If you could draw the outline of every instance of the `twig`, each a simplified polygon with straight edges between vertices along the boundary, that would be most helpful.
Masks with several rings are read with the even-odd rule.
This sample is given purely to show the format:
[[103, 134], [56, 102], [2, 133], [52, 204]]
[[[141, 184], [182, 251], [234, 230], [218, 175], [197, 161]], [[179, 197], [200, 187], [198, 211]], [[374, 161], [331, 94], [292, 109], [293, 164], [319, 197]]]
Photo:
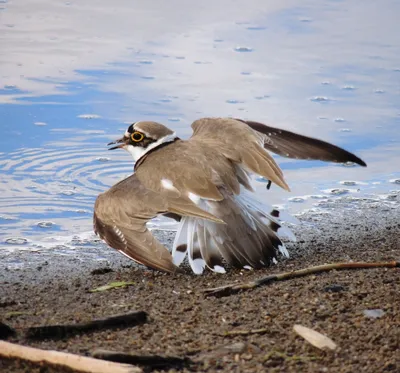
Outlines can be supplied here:
[[224, 333], [223, 336], [232, 336], [245, 335], [258, 334], [262, 334], [266, 333], [270, 331], [270, 329], [266, 328], [260, 328], [262, 329], [244, 330], [237, 330], [229, 331]]
[[83, 356], [76, 355], [62, 352], [43, 350], [2, 341], [0, 341], [0, 356], [6, 358], [16, 358], [32, 362], [41, 364], [45, 362], [49, 364], [67, 367], [80, 372], [91, 373], [143, 373], [142, 369], [129, 365], [105, 361]]
[[127, 314], [119, 315], [91, 321], [86, 323], [65, 325], [56, 325], [33, 327], [27, 329], [25, 336], [28, 339], [40, 340], [45, 339], [59, 339], [78, 334], [78, 333], [115, 328], [130, 327], [145, 323], [147, 319], [147, 314], [143, 311], [138, 311]]
[[193, 363], [190, 359], [186, 358], [174, 357], [165, 357], [157, 355], [147, 355], [147, 356], [128, 354], [127, 353], [111, 351], [99, 349], [92, 352], [91, 354], [94, 358], [106, 360], [116, 362], [142, 366], [147, 368], [154, 369], [182, 368], [188, 366]]
[[353, 269], [361, 269], [385, 267], [388, 268], [400, 267], [400, 262], [396, 261], [389, 262], [375, 262], [371, 263], [365, 262], [335, 263], [310, 267], [299, 270], [270, 275], [256, 280], [244, 283], [235, 284], [231, 284], [219, 287], [201, 290], [207, 296], [223, 297], [231, 295], [243, 290], [248, 290], [277, 281], [282, 281], [298, 277], [306, 276], [311, 274], [324, 272], [332, 270]]
[[291, 356], [285, 353], [280, 352], [280, 351], [273, 350], [268, 353], [262, 358], [263, 362], [267, 362], [268, 360], [277, 359], [281, 359], [285, 361], [301, 361], [305, 362], [319, 360], [321, 359], [321, 357], [311, 356], [310, 357], [298, 355], [291, 355]]

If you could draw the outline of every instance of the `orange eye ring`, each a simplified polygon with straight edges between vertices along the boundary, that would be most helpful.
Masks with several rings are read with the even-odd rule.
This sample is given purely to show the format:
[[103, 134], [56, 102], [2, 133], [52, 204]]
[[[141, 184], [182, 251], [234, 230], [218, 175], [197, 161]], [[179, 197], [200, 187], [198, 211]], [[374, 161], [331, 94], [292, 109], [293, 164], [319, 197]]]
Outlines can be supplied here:
[[130, 137], [133, 142], [139, 142], [143, 140], [145, 136], [140, 132], [136, 131], [132, 133]]

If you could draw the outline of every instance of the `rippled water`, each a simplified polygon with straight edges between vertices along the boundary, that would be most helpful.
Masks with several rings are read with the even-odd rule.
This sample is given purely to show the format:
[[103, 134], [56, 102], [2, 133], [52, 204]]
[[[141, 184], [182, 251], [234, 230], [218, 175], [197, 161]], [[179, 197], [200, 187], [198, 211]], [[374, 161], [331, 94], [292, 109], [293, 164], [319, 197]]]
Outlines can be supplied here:
[[[344, 196], [369, 199], [398, 208], [397, 192], [400, 188], [400, 31], [398, 20], [400, 4], [397, 0], [363, 1], [361, 13], [358, 2], [326, 1], [288, 1], [210, 2], [163, 1], [111, 2], [99, 0], [95, 6], [88, 3], [41, 0], [22, 3], [0, 0], [0, 236], [0, 248], [28, 249], [59, 246], [72, 247], [98, 244], [92, 233], [91, 217], [96, 195], [132, 172], [133, 165], [129, 155], [121, 151], [107, 152], [105, 144], [125, 131], [128, 123], [145, 119], [157, 120], [171, 127], [182, 137], [190, 136], [190, 123], [200, 116], [232, 116], [253, 119], [330, 141], [354, 151], [368, 163], [368, 169], [277, 158], [293, 190], [290, 194], [273, 187], [267, 191], [263, 179], [256, 178], [257, 190], [264, 199], [295, 212], [311, 209], [330, 212], [332, 199]], [[151, 224], [156, 227], [171, 227], [170, 221], [158, 219]]]

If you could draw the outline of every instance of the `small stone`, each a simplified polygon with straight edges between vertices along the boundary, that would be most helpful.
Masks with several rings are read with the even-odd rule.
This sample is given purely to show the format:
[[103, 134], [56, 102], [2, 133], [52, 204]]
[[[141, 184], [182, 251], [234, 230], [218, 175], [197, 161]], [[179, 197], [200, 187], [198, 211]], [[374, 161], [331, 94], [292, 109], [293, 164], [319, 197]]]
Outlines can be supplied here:
[[341, 285], [337, 284], [330, 284], [332, 285], [325, 286], [323, 290], [326, 292], [330, 292], [335, 293], [340, 292], [345, 290], [345, 287]]
[[91, 271], [91, 275], [101, 275], [112, 272], [114, 271], [110, 268], [108, 267], [104, 267], [102, 268], [98, 268]]
[[385, 315], [385, 312], [381, 309], [368, 309], [363, 311], [364, 316], [365, 316], [368, 318], [379, 318]]
[[9, 326], [1, 322], [0, 323], [0, 340], [2, 340], [7, 339], [7, 338], [16, 334], [15, 330], [13, 329]]

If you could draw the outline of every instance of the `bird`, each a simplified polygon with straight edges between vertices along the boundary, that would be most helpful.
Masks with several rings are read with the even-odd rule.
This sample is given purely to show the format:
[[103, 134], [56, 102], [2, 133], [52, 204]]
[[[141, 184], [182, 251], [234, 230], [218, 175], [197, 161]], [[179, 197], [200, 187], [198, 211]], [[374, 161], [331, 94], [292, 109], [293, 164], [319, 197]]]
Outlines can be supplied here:
[[[138, 263], [154, 270], [172, 273], [181, 272], [180, 266], [186, 257], [194, 274], [202, 274], [206, 268], [216, 273], [226, 273], [226, 267], [257, 269], [276, 263], [278, 256], [289, 256], [282, 238], [296, 239], [287, 226], [282, 225], [282, 220], [290, 221], [290, 216], [257, 199], [249, 176], [257, 174], [285, 190], [290, 191], [282, 171], [270, 153], [275, 153], [283, 157], [318, 160], [341, 163], [351, 162], [363, 166], [367, 166], [363, 160], [346, 150], [324, 141], [249, 120], [216, 117], [196, 119], [191, 126], [194, 134], [187, 140], [180, 139], [175, 132], [162, 124], [152, 121], [139, 121], [131, 124], [120, 139], [109, 143], [109, 150], [123, 149], [130, 153], [135, 161], [133, 173], [97, 197], [94, 208], [93, 225], [95, 233], [111, 247]], [[145, 224], [160, 214], [178, 220], [179, 224], [171, 252], [156, 239]]]

